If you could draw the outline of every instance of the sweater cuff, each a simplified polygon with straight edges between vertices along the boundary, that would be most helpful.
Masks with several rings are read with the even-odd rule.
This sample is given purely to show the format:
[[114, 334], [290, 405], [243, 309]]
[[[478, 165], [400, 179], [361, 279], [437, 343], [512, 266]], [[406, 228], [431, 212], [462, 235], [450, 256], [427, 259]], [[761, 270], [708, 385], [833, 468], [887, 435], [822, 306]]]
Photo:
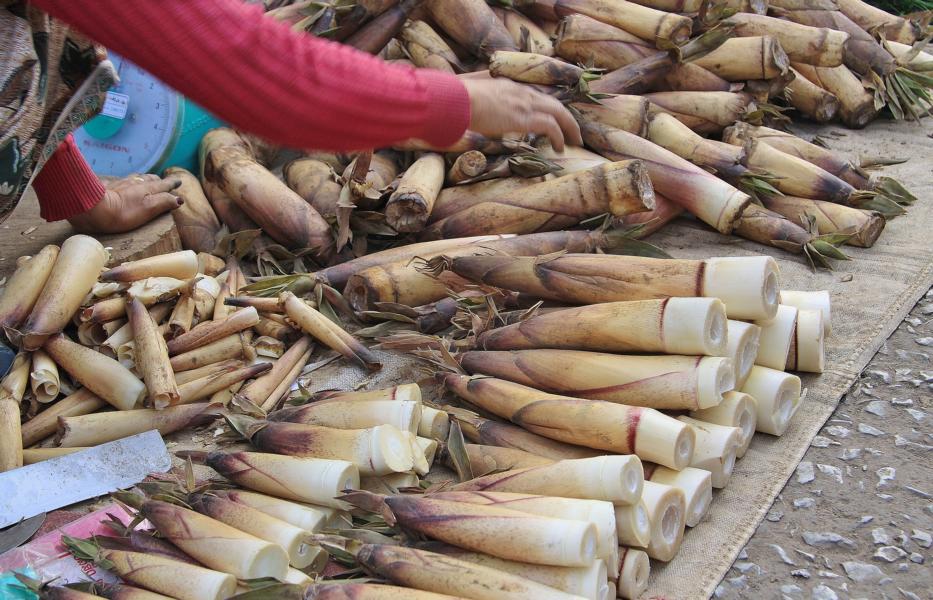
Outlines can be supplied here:
[[88, 211], [100, 202], [106, 191], [100, 180], [93, 172], [78, 149], [72, 135], [68, 135], [34, 179], [33, 184], [40, 206], [40, 215], [47, 221], [57, 221], [67, 219]]
[[439, 71], [419, 68], [416, 72], [421, 83], [425, 86], [427, 93], [427, 113], [422, 134], [417, 137], [437, 147], [444, 147], [452, 145], [461, 138], [468, 128], [471, 116], [469, 96], [465, 87], [456, 76]]

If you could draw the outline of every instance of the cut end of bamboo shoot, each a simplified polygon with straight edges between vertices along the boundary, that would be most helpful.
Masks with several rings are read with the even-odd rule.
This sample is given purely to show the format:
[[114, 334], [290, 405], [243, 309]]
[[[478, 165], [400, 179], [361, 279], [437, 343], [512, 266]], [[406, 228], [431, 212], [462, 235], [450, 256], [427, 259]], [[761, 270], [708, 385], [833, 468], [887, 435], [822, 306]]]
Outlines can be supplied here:
[[720, 257], [706, 260], [703, 283], [703, 296], [720, 298], [725, 305], [728, 316], [732, 319], [772, 319], [777, 312], [780, 294], [778, 265], [773, 258], [765, 256], [753, 257]]
[[[727, 322], [725, 306], [721, 301], [715, 298], [669, 298], [664, 308], [662, 330], [669, 347], [664, 350], [671, 354], [725, 356], [727, 343]], [[696, 327], [701, 324], [701, 328]]]
[[755, 362], [759, 352], [760, 329], [757, 325], [729, 319], [727, 326], [728, 333], [727, 354], [732, 361], [736, 376], [736, 388], [742, 388]]
[[800, 310], [818, 310], [822, 313], [824, 330], [825, 335], [830, 335], [831, 331], [831, 300], [829, 292], [825, 290], [816, 291], [782, 290], [780, 294], [780, 303], [785, 305], [797, 307]]
[[641, 550], [626, 548], [622, 562], [622, 566], [616, 589], [617, 597], [627, 600], [634, 600], [640, 597], [648, 589], [648, 580], [650, 573], [650, 564], [648, 554]]
[[818, 373], [822, 373], [825, 367], [824, 336], [823, 314], [818, 310], [798, 310], [796, 321], [786, 365], [786, 370]]
[[787, 428], [791, 418], [799, 405], [801, 390], [801, 382], [799, 377], [779, 371], [759, 366], [754, 366], [742, 390], [756, 399], [757, 411], [756, 431], [778, 436], [783, 435]]

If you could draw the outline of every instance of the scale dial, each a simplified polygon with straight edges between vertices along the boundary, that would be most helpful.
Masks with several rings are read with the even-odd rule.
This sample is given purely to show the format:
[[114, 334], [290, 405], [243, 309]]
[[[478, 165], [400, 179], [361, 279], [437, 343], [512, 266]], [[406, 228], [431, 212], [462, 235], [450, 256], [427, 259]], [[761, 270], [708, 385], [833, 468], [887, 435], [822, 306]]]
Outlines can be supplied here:
[[77, 146], [97, 175], [121, 177], [134, 173], [143, 173], [157, 170], [172, 151], [177, 142], [183, 113], [182, 98], [177, 92], [129, 61], [109, 51], [109, 57], [118, 73], [120, 82], [110, 90], [103, 110], [74, 134]]

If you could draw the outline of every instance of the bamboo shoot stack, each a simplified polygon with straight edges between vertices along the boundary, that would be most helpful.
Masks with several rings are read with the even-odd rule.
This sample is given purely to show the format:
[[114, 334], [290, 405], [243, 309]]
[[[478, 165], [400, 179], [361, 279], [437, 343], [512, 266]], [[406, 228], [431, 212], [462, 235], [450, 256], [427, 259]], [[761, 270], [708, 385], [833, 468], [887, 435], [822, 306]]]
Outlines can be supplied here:
[[768, 36], [740, 37], [727, 40], [719, 47], [707, 54], [695, 60], [692, 64], [703, 67], [730, 81], [746, 81], [752, 79], [770, 79], [786, 73], [790, 66], [789, 59], [777, 38]]
[[825, 367], [824, 346], [824, 326], [822, 320], [822, 313], [817, 310], [800, 310], [795, 323], [786, 365], [786, 370], [822, 373]]
[[534, 455], [554, 460], [573, 459], [600, 456], [604, 453], [585, 447], [563, 443], [531, 432], [517, 426], [481, 418], [466, 411], [458, 411], [453, 414], [455, 419], [460, 426], [466, 438], [478, 443], [505, 447], [524, 451]]
[[690, 416], [695, 419], [706, 422], [739, 429], [739, 438], [736, 450], [736, 457], [741, 458], [747, 450], [755, 433], [756, 417], [757, 412], [755, 399], [749, 395], [741, 392], [732, 391], [725, 394], [723, 401], [720, 405], [706, 409], [691, 412]]
[[10, 370], [0, 383], [0, 435], [0, 473], [21, 467], [23, 463], [23, 449], [20, 410], [20, 405], [29, 381], [30, 363], [29, 355], [21, 352], [16, 356]]
[[845, 44], [849, 38], [849, 34], [822, 27], [812, 27], [773, 17], [747, 13], [738, 13], [729, 18], [736, 25], [735, 34], [741, 37], [754, 37], [769, 36], [777, 39], [791, 62], [823, 67], [836, 67], [842, 65], [845, 52]]
[[38, 300], [51, 273], [60, 251], [58, 246], [49, 245], [42, 248], [34, 257], [23, 257], [17, 260], [17, 268], [4, 287], [3, 292], [0, 296], [0, 328], [7, 332], [8, 338], [12, 339], [11, 330], [16, 330], [29, 315]]
[[643, 491], [643, 496], [651, 525], [651, 537], [649, 543], [645, 549], [649, 557], [665, 562], [672, 560], [679, 551], [682, 542], [685, 526], [686, 504], [683, 492], [677, 488], [662, 484], [646, 481]]
[[784, 370], [792, 342], [797, 319], [797, 309], [791, 306], [781, 305], [774, 319], [758, 321], [754, 323], [760, 328], [759, 349], [755, 364], [777, 370]]
[[737, 449], [740, 443], [740, 431], [737, 427], [719, 425], [701, 421], [685, 416], [679, 416], [678, 420], [690, 424], [694, 429], [697, 439], [697, 445], [690, 466], [709, 471], [712, 476], [711, 480], [714, 488], [724, 488], [731, 477], [735, 462]]
[[430, 153], [419, 158], [402, 176], [397, 188], [390, 197], [385, 208], [386, 222], [398, 232], [414, 232], [423, 229], [428, 220], [438, 195], [443, 185], [445, 174], [444, 160], [442, 155]]
[[[645, 465], [646, 480], [657, 484], [661, 484], [678, 489], [683, 493], [685, 502], [685, 526], [694, 527], [704, 518], [712, 503], [712, 475], [710, 471], [691, 467], [678, 471], [659, 465]], [[643, 544], [637, 544], [643, 547], [648, 543]]]
[[529, 5], [526, 9], [532, 16], [551, 21], [557, 21], [566, 16], [574, 14], [583, 14], [602, 22], [624, 30], [644, 40], [663, 47], [665, 42], [681, 44], [687, 41], [692, 29], [692, 22], [688, 17], [653, 9], [623, 0], [546, 0]]
[[822, 314], [822, 320], [824, 328], [824, 334], [828, 336], [831, 332], [831, 299], [828, 291], [814, 291], [782, 290], [780, 294], [782, 304], [796, 307], [799, 310], [819, 310]]
[[778, 436], [783, 435], [800, 403], [801, 385], [800, 378], [783, 372], [759, 366], [754, 366], [749, 377], [741, 391], [750, 395], [756, 400], [757, 416], [756, 431]]

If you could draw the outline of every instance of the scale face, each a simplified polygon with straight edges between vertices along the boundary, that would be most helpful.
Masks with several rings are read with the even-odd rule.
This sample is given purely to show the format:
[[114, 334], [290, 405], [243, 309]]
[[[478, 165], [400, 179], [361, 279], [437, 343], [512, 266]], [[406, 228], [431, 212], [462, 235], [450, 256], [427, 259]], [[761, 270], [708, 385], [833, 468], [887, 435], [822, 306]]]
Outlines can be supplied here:
[[109, 51], [109, 56], [121, 81], [109, 91], [102, 111], [73, 134], [77, 145], [95, 173], [102, 176], [124, 177], [132, 173], [143, 173], [155, 170], [163, 164], [177, 144], [184, 113], [183, 99], [178, 93], [136, 65]]

